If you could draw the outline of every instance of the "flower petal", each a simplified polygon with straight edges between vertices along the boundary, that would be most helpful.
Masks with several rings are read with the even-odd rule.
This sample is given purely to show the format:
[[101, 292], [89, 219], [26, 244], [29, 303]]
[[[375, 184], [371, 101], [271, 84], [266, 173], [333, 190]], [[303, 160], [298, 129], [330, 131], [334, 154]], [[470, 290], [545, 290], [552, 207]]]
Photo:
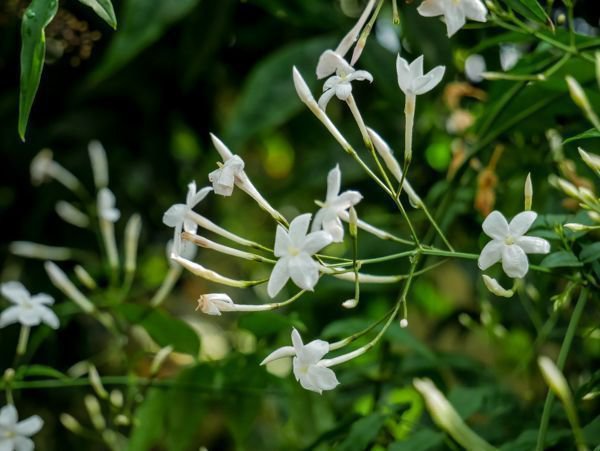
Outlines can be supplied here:
[[30, 294], [23, 284], [17, 281], [10, 281], [0, 285], [0, 291], [5, 298], [12, 302], [16, 304], [21, 304], [25, 300], [29, 299]]
[[297, 357], [299, 354], [303, 356], [304, 346], [301, 336], [297, 330], [297, 329], [293, 328], [291, 334], [291, 338]]
[[60, 324], [59, 320], [56, 314], [49, 308], [45, 306], [41, 305], [38, 308], [39, 316], [42, 322], [43, 322], [53, 329], [58, 329]]
[[509, 226], [504, 216], [498, 211], [492, 211], [485, 219], [482, 225], [482, 228], [485, 233], [492, 238], [498, 240], [504, 240], [508, 236], [509, 232]]
[[437, 66], [425, 75], [426, 80], [423, 84], [418, 87], [415, 87], [415, 94], [420, 95], [430, 91], [438, 85], [443, 77], [445, 70], [445, 66]]
[[16, 409], [13, 404], [9, 404], [0, 409], [0, 425], [3, 426], [12, 428], [17, 423], [18, 419], [18, 414]]
[[493, 240], [488, 242], [482, 250], [478, 260], [478, 265], [481, 270], [485, 270], [497, 262], [501, 260], [502, 256], [502, 250], [504, 246], [503, 242], [498, 240]]
[[[290, 257], [288, 263], [288, 268], [290, 276], [295, 284], [302, 289], [312, 291], [317, 282], [318, 282], [319, 276], [318, 266], [307, 253], [303, 252], [293, 257]], [[317, 234], [322, 232], [313, 232]]]
[[463, 0], [461, 4], [465, 15], [469, 19], [481, 22], [486, 22], [487, 9], [483, 3], [479, 0]]
[[4, 310], [0, 315], [0, 328], [1, 328], [19, 321], [19, 317], [21, 310], [21, 306], [11, 306]]
[[339, 383], [335, 374], [332, 369], [315, 365], [309, 369], [309, 373], [312, 385], [316, 386], [321, 390], [331, 390], [335, 388]]
[[410, 76], [413, 81], [419, 77], [423, 76], [424, 71], [423, 67], [424, 55], [421, 55], [414, 60], [413, 60], [409, 66]]
[[176, 227], [178, 224], [183, 222], [186, 213], [189, 208], [184, 204], [175, 204], [170, 207], [164, 214], [162, 220], [164, 224], [170, 227]]
[[344, 228], [342, 223], [340, 219], [337, 215], [330, 215], [327, 219], [323, 221], [323, 230], [329, 235], [332, 242], [338, 243], [343, 241], [344, 233]]
[[320, 208], [315, 215], [313, 221], [312, 220], [311, 231], [314, 232], [320, 230], [322, 227], [324, 218], [325, 218], [327, 211], [329, 211], [329, 207], [323, 207], [325, 208]]
[[432, 17], [439, 16], [444, 14], [444, 8], [440, 0], [424, 0], [421, 4], [417, 9], [418, 13], [422, 16], [427, 17]]
[[274, 267], [269, 279], [267, 290], [268, 293], [271, 298], [275, 297], [287, 282], [290, 276], [288, 265], [288, 257], [283, 257], [278, 260]]
[[511, 221], [509, 225], [509, 231], [512, 236], [516, 238], [525, 234], [529, 229], [537, 217], [537, 213], [530, 211], [523, 211], [515, 216]]
[[333, 238], [325, 231], [318, 231], [316, 232], [312, 232], [307, 235], [301, 247], [301, 249], [309, 255], [309, 256], [314, 254], [331, 243]]
[[43, 426], [44, 422], [40, 416], [34, 415], [20, 422], [16, 425], [14, 429], [17, 434], [26, 436], [30, 436], [35, 434], [40, 431]]
[[465, 14], [461, 8], [457, 7], [453, 7], [451, 8], [447, 8], [444, 14], [445, 21], [447, 28], [447, 36], [450, 37], [455, 34], [458, 30], [464, 26], [466, 22], [465, 18]]
[[327, 178], [327, 187], [326, 202], [332, 201], [332, 200], [336, 199], [340, 190], [341, 184], [341, 171], [338, 164], [333, 169], [329, 171]]
[[397, 78], [400, 89], [406, 94], [410, 90], [412, 82], [412, 78], [410, 73], [410, 69], [407, 61], [398, 54], [396, 62]]
[[15, 451], [33, 451], [34, 449], [34, 443], [30, 438], [19, 436], [15, 437], [14, 438], [14, 446]]
[[289, 238], [292, 244], [297, 247], [300, 248], [302, 245], [306, 236], [311, 218], [312, 215], [310, 213], [306, 213], [298, 216], [292, 220], [290, 224], [289, 231]]
[[195, 207], [198, 203], [202, 201], [213, 189], [212, 187], [204, 187], [199, 191], [192, 196], [191, 199], [188, 199], [187, 205], [191, 208]]
[[332, 88], [327, 90], [319, 97], [318, 102], [319, 107], [324, 111], [325, 111], [327, 106], [329, 102], [333, 97], [336, 93], [335, 89], [333, 88]]
[[373, 77], [371, 73], [367, 71], [363, 70], [358, 70], [353, 72], [348, 76], [346, 78], [347, 81], [359, 80], [360, 81], [366, 80], [370, 82], [374, 81], [373, 80]]
[[295, 347], [290, 346], [286, 346], [279, 348], [274, 351], [267, 356], [259, 365], [264, 365], [278, 359], [286, 357], [291, 357], [296, 355]]
[[37, 308], [35, 309], [25, 309], [21, 308], [18, 319], [21, 324], [27, 326], [34, 326], [39, 325], [41, 321], [41, 317], [40, 312]]
[[[15, 448], [15, 444], [14, 439], [10, 438], [4, 438], [0, 439], [0, 451], [14, 451]], [[32, 178], [33, 180], [33, 175]]]
[[292, 243], [291, 242], [287, 231], [280, 225], [278, 225], [276, 231], [276, 235], [274, 247], [274, 255], [279, 258], [288, 254], [289, 249]]
[[524, 251], [517, 245], [505, 245], [502, 249], [502, 266], [505, 273], [512, 278], [523, 278], [526, 274], [528, 270], [528, 260]]
[[35, 304], [52, 305], [54, 304], [54, 298], [51, 296], [47, 294], [44, 293], [41, 293], [31, 296], [31, 302]]
[[343, 82], [345, 83], [341, 83], [335, 88], [335, 93], [338, 99], [345, 101], [349, 98], [352, 93], [352, 87], [351, 83], [347, 82]]
[[522, 248], [525, 253], [530, 254], [546, 254], [550, 252], [550, 244], [547, 240], [537, 237], [523, 236], [516, 239], [516, 245]]
[[315, 363], [322, 359], [329, 351], [329, 343], [323, 340], [318, 339], [312, 341], [304, 346], [304, 352], [303, 359], [311, 362]]

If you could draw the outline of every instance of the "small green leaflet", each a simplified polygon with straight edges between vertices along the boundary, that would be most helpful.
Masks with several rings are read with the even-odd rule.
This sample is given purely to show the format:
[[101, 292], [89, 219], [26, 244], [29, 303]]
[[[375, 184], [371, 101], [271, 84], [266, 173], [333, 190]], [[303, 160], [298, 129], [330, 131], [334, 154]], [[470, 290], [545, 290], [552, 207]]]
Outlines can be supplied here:
[[111, 0], [78, 0], [82, 3], [88, 6], [113, 29], [117, 29], [117, 22], [113, 7]]

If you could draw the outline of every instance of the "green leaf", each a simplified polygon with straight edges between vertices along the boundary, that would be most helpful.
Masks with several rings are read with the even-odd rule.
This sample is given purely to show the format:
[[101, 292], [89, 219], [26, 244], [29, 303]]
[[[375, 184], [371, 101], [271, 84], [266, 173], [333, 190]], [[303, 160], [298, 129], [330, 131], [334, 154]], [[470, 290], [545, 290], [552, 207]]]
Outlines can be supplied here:
[[113, 7], [111, 0], [78, 0], [82, 3], [88, 6], [100, 17], [110, 26], [114, 29], [118, 28], [117, 27], [117, 22]]
[[46, 46], [44, 30], [58, 12], [58, 0], [33, 0], [24, 13], [21, 26], [21, 36], [22, 40], [20, 60], [21, 64], [18, 130], [20, 137], [24, 142], [27, 125], [33, 102], [39, 86], [45, 57]]
[[369, 444], [374, 441], [378, 434], [384, 423], [385, 419], [381, 414], [375, 413], [362, 418], [355, 422], [351, 427], [348, 435], [346, 438], [337, 449], [340, 451], [361, 451], [367, 449]]
[[159, 310], [138, 305], [132, 304], [122, 304], [116, 308], [125, 318], [128, 322], [142, 326], [156, 342], [160, 346], [173, 346], [174, 350], [180, 352], [189, 354], [194, 356], [198, 356], [200, 348], [200, 341], [196, 332], [186, 323]]
[[580, 262], [575, 255], [567, 251], [559, 251], [549, 255], [541, 262], [541, 266], [549, 268], [566, 267], [579, 267], [584, 265]]
[[115, 36], [105, 54], [101, 64], [91, 75], [91, 80], [96, 83], [108, 77], [121, 68], [143, 50], [160, 38], [167, 29], [175, 22], [184, 17], [198, 4], [200, 0], [163, 0], [158, 2], [154, 0], [125, 0], [120, 19], [120, 31]]
[[296, 66], [314, 92], [317, 82], [314, 71], [319, 55], [333, 44], [330, 38], [319, 37], [311, 40], [298, 43], [285, 47], [271, 55], [258, 64], [249, 76], [234, 110], [231, 121], [228, 127], [225, 142], [232, 146], [236, 147], [249, 137], [266, 129], [277, 126], [285, 122], [304, 107], [297, 95], [294, 86], [292, 76], [292, 66]]
[[588, 139], [600, 138], [600, 131], [594, 128], [569, 138], [563, 141], [563, 145], [574, 141]]
[[165, 410], [169, 404], [169, 393], [161, 389], [150, 389], [143, 402], [135, 412], [133, 424], [133, 428], [130, 434], [128, 445], [128, 450], [147, 450], [152, 449], [163, 435], [165, 426], [164, 421]]
[[600, 242], [596, 242], [591, 244], [582, 246], [582, 250], [579, 255], [580, 262], [587, 263], [592, 262], [600, 259]]
[[550, 20], [542, 6], [538, 2], [537, 0], [504, 0], [505, 3], [514, 10], [528, 19], [542, 23], [550, 23]]

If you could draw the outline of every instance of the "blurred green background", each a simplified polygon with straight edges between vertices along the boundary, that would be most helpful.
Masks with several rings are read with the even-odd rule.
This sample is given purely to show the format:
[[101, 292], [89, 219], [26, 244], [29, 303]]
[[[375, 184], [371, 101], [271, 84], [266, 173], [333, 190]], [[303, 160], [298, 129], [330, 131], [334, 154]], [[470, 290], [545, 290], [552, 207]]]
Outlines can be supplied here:
[[[28, 165], [40, 148], [52, 148], [55, 158], [92, 188], [87, 142], [98, 138], [108, 151], [111, 185], [124, 218], [138, 211], [144, 219], [137, 280], [129, 301], [145, 306], [169, 268], [164, 248], [172, 232], [161, 223], [163, 211], [184, 198], [188, 181], [204, 186], [219, 157], [208, 139], [212, 131], [246, 161], [246, 171], [263, 194], [289, 218], [316, 209], [313, 200], [324, 198], [326, 173], [338, 162], [343, 170], [343, 188], [358, 189], [365, 197], [358, 210], [361, 217], [406, 237], [408, 233], [394, 207], [343, 152], [296, 97], [291, 78], [293, 64], [301, 70], [315, 94], [321, 89], [313, 72], [321, 52], [334, 46], [353, 24], [363, 2], [324, 0], [219, 0], [114, 0], [119, 27], [115, 32], [78, 1], [61, 1], [58, 14], [47, 30], [47, 62], [23, 144], [17, 134], [20, 20], [26, 1], [2, 0], [0, 12], [0, 263], [3, 280], [21, 279], [33, 292], [49, 292], [63, 302], [47, 279], [40, 262], [9, 255], [8, 244], [18, 239], [83, 249], [96, 249], [95, 236], [64, 224], [54, 212], [55, 202], [72, 196], [57, 183], [31, 187]], [[411, 384], [413, 377], [432, 376], [477, 433], [506, 450], [531, 449], [546, 390], [538, 374], [534, 358], [540, 350], [555, 356], [568, 320], [568, 306], [556, 314], [556, 327], [544, 343], [534, 342], [552, 309], [550, 297], [566, 287], [563, 279], [537, 274], [515, 300], [498, 300], [482, 289], [478, 270], [473, 262], [451, 262], [415, 281], [409, 304], [409, 330], [393, 325], [382, 346], [339, 369], [339, 388], [322, 396], [303, 391], [289, 374], [281, 379], [257, 365], [274, 348], [288, 344], [291, 326], [299, 327], [306, 339], [344, 337], [383, 315], [397, 298], [399, 287], [365, 288], [359, 308], [348, 312], [339, 305], [353, 294], [353, 285], [323, 279], [316, 292], [285, 312], [204, 317], [194, 311], [198, 295], [222, 290], [186, 274], [164, 309], [191, 323], [201, 332], [202, 364], [183, 356], [170, 359], [161, 378], [177, 385], [140, 390], [126, 387], [135, 426], [121, 428], [132, 450], [251, 449], [366, 449], [374, 443], [397, 450], [448, 449], [455, 445], [434, 427]], [[555, 127], [566, 138], [591, 128], [568, 97], [563, 76], [570, 73], [593, 88], [593, 67], [574, 59], [546, 84], [522, 87], [507, 110], [492, 119], [492, 107], [514, 82], [485, 83], [467, 88], [462, 64], [473, 48], [485, 56], [490, 70], [499, 70], [498, 43], [515, 42], [526, 53], [519, 66], [525, 72], [543, 70], [556, 55], [527, 36], [499, 36], [501, 31], [473, 25], [448, 41], [443, 23], [417, 15], [415, 3], [401, 3], [401, 24], [393, 27], [387, 3], [357, 67], [372, 72], [375, 83], [354, 83], [355, 97], [367, 124], [379, 131], [400, 154], [403, 132], [404, 98], [395, 81], [395, 52], [383, 46], [401, 42], [403, 56], [411, 60], [424, 52], [426, 69], [442, 64], [448, 67], [443, 82], [468, 91], [459, 104], [475, 121], [474, 128], [452, 137], [445, 124], [457, 106], [451, 103], [453, 91], [440, 87], [419, 99], [411, 181], [419, 193], [426, 194], [431, 211], [443, 204], [442, 225], [457, 250], [477, 253], [485, 241], [480, 228], [486, 206], [474, 209], [475, 198], [489, 192], [480, 176], [498, 144], [504, 152], [492, 173], [498, 178], [495, 207], [511, 216], [522, 210], [522, 185], [530, 170], [534, 181], [534, 210], [550, 214], [572, 214], [545, 179], [557, 169], [544, 132]], [[65, 411], [86, 422], [82, 399], [89, 388], [62, 388], [19, 392], [22, 417], [38, 412], [47, 423], [36, 439], [40, 450], [103, 449], [103, 444], [67, 432], [58, 421], [58, 414]], [[81, 315], [74, 315], [54, 335], [41, 328], [32, 339], [31, 360], [64, 371], [77, 362], [105, 350], [111, 339], [97, 324]], [[198, 210], [224, 227], [271, 246], [275, 224], [238, 191], [230, 200], [211, 196]], [[587, 339], [576, 341], [569, 370], [597, 388], [599, 347], [597, 298], [586, 321]], [[141, 346], [125, 345], [126, 360], [108, 353], [97, 363], [102, 375], [147, 374], [150, 359]], [[229, 276], [247, 278], [267, 277], [269, 269], [201, 250], [197, 260]], [[334, 98], [327, 111], [357, 148], [361, 139], [346, 108]], [[568, 422], [557, 404], [554, 418], [560, 426], [551, 430], [547, 439], [558, 449], [571, 449]], [[454, 182], [447, 181], [448, 169], [464, 145], [478, 146], [479, 152]], [[600, 441], [597, 400], [578, 406], [590, 440]], [[577, 2], [576, 14], [598, 34], [599, 3], [593, 0]], [[10, 328], [1, 330], [0, 370], [9, 367], [18, 331]], [[365, 258], [391, 253], [392, 245], [363, 237], [359, 254]], [[266, 302], [266, 293], [261, 289], [228, 291], [238, 303]], [[407, 272], [408, 261], [369, 269], [386, 275]], [[424, 235], [429, 227], [420, 212], [411, 212]], [[540, 101], [545, 101], [515, 124], [515, 116]], [[576, 142], [564, 147], [566, 158], [576, 159]], [[330, 252], [340, 255], [351, 251], [338, 244]], [[600, 106], [597, 88], [589, 98]], [[120, 240], [124, 220], [116, 225]], [[93, 268], [103, 284], [101, 268]]]

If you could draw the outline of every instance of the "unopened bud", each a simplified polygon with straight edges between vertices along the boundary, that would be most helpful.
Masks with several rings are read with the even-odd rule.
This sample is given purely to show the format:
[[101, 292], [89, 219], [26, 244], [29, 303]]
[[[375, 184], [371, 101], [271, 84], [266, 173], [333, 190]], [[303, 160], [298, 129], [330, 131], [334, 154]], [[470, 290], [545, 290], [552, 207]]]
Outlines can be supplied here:
[[91, 141], [88, 146], [88, 150], [92, 168], [95, 186], [98, 190], [108, 186], [109, 178], [107, 158], [105, 150], [101, 143], [98, 141]]
[[173, 346], [166, 346], [159, 350], [159, 351], [155, 356], [152, 363], [150, 371], [151, 376], [156, 375], [169, 355], [173, 352], [174, 349]]
[[358, 218], [357, 213], [354, 207], [352, 205], [349, 210], [349, 232], [352, 237], [356, 238], [358, 234]]
[[558, 26], [559, 25], [563, 25], [566, 21], [566, 17], [564, 13], [560, 13], [562, 14], [559, 14], [556, 20]]
[[64, 427], [71, 432], [75, 434], [79, 434], [84, 433], [84, 430], [80, 423], [71, 415], [66, 413], [62, 413], [59, 418], [59, 420]]
[[74, 272], [79, 281], [85, 285], [88, 289], [93, 290], [97, 288], [97, 284], [90, 274], [80, 265], [76, 265], [74, 268]]
[[70, 281], [65, 273], [56, 264], [51, 261], [46, 261], [44, 267], [53, 285], [82, 309], [85, 313], [93, 313], [96, 311], [95, 307], [88, 298], [81, 293], [74, 284]]
[[3, 375], [3, 380], [6, 385], [10, 385], [14, 379], [15, 375], [15, 371], [13, 368], [10, 368], [6, 369]]
[[89, 217], [73, 205], [71, 203], [61, 200], [55, 206], [55, 210], [58, 216], [66, 222], [77, 227], [84, 228], [88, 227], [89, 223]]
[[591, 169], [599, 175], [600, 175], [600, 156], [595, 154], [586, 152], [585, 150], [580, 147], [578, 149], [580, 155], [582, 159], [586, 164]]
[[407, 328], [408, 326], [408, 320], [406, 318], [402, 318], [399, 323], [401, 328]]
[[564, 223], [564, 228], [574, 232], [588, 231], [592, 229], [588, 226], [582, 224], [576, 223], [566, 223], [565, 225]]
[[118, 409], [122, 407], [124, 403], [124, 400], [123, 393], [119, 390], [115, 390], [117, 389], [111, 391], [109, 399], [112, 406], [113, 406]]
[[294, 84], [297, 94], [303, 103], [307, 104], [309, 106], [315, 106], [316, 102], [308, 86], [300, 73], [294, 65], [293, 70], [293, 78]]
[[488, 276], [484, 274], [482, 276], [484, 283], [486, 287], [489, 291], [497, 296], [509, 298], [513, 296], [514, 293], [513, 290], [507, 290], [501, 286], [497, 280]]
[[530, 173], [528, 173], [525, 183], [524, 190], [524, 204], [525, 210], [531, 210], [532, 206], [533, 190]]
[[127, 223], [125, 230], [125, 272], [132, 273], [136, 270], [137, 252], [141, 229], [141, 218], [139, 214], [135, 214], [130, 217]]
[[89, 364], [89, 370], [88, 374], [91, 386], [99, 397], [103, 399], [108, 398], [108, 393], [104, 387], [101, 380], [100, 376], [96, 368], [93, 364]]
[[120, 414], [114, 418], [114, 421], [115, 425], [120, 426], [129, 426], [131, 423], [130, 419], [126, 415]]
[[95, 428], [99, 431], [106, 430], [106, 422], [104, 417], [102, 413], [100, 404], [98, 400], [95, 396], [91, 395], [86, 395], [84, 398], [84, 403], [91, 421]]
[[342, 303], [342, 306], [347, 309], [351, 309], [355, 308], [358, 304], [358, 300], [354, 298], [352, 298], [347, 300]]

